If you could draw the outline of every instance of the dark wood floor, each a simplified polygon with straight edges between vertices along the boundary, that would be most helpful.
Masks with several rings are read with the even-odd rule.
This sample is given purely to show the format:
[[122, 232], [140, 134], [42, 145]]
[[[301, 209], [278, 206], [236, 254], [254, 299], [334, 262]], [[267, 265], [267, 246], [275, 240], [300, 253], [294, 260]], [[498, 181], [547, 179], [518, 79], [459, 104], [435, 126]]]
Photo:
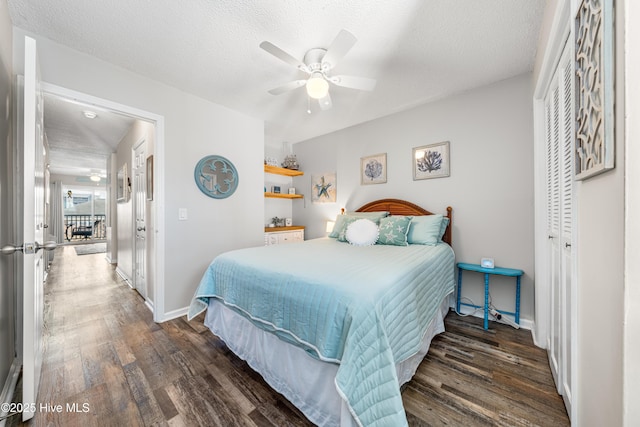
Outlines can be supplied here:
[[[37, 404], [63, 405], [62, 413], [39, 411], [29, 425], [44, 426], [123, 426], [152, 425], [188, 426], [306, 426], [311, 425], [289, 402], [273, 390], [252, 370], [199, 322], [181, 318], [156, 325], [142, 299], [117, 276], [102, 254], [77, 256], [72, 246], [57, 249], [46, 290], [46, 330], [43, 372]], [[489, 332], [482, 329], [481, 320], [450, 313], [446, 320], [447, 332], [436, 337], [429, 352], [412, 381], [404, 388], [403, 398], [410, 426], [467, 426], [478, 425], [521, 426], [567, 426], [569, 422], [561, 399], [555, 391], [545, 352], [533, 346], [530, 332], [492, 323]], [[12, 417], [7, 425], [20, 425], [17, 417]]]

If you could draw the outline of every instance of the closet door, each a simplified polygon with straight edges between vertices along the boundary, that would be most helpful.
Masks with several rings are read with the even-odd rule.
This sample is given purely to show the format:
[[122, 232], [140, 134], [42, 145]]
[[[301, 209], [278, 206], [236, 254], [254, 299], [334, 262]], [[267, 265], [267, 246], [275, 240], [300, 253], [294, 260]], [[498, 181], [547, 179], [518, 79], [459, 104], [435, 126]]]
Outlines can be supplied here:
[[549, 258], [550, 308], [550, 326], [548, 346], [550, 367], [559, 393], [563, 396], [569, 414], [571, 411], [573, 370], [572, 361], [574, 336], [572, 332], [573, 304], [574, 295], [572, 294], [574, 257], [572, 249], [574, 188], [573, 173], [573, 126], [574, 118], [573, 107], [574, 103], [572, 62], [569, 48], [566, 45], [545, 98], [546, 180], [548, 254]]
[[[548, 94], [545, 103], [547, 167], [547, 232], [549, 245], [548, 249], [550, 272], [550, 329], [548, 346], [550, 367], [557, 387], [561, 382], [560, 376], [562, 359], [560, 339], [562, 335], [561, 324], [561, 304], [560, 279], [561, 275], [560, 252], [560, 182], [559, 129], [560, 125], [559, 116], [559, 91], [556, 85]], [[558, 80], [554, 78], [554, 82]]]
[[573, 318], [575, 303], [572, 293], [574, 265], [574, 255], [572, 249], [573, 226], [574, 180], [573, 156], [574, 138], [574, 115], [573, 69], [569, 49], [565, 49], [565, 53], [561, 62], [561, 81], [558, 86], [562, 88], [561, 95], [561, 109], [560, 109], [562, 128], [561, 141], [562, 161], [560, 190], [561, 208], [560, 240], [561, 262], [561, 290], [560, 309], [562, 326], [561, 347], [562, 358], [560, 392], [563, 397], [569, 414], [571, 414], [572, 389], [573, 369], [572, 363], [573, 353], [573, 342], [575, 335]]

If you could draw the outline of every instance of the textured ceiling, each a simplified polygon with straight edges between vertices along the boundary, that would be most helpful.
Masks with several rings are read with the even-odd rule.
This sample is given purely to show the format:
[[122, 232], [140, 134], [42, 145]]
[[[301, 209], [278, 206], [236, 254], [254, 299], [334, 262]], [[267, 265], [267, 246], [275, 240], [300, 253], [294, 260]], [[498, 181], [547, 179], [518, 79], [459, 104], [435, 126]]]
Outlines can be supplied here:
[[[133, 123], [135, 119], [106, 111], [98, 110], [94, 107], [89, 107], [51, 95], [45, 95], [44, 102], [44, 125], [50, 150], [50, 172], [56, 174], [87, 176], [96, 173], [105, 177], [107, 160], [111, 153], [116, 151], [117, 145], [125, 135]], [[91, 111], [96, 113], [96, 117], [91, 119], [84, 117], [84, 111]]]
[[[452, 94], [508, 78], [532, 70], [545, 1], [541, 0], [314, 0], [192, 0], [185, 2], [170, 0], [7, 0], [14, 25], [154, 79], [265, 121], [265, 137], [268, 144], [280, 145], [282, 141], [296, 142], [354, 125]], [[328, 47], [342, 28], [357, 36], [357, 43], [336, 66], [335, 73], [373, 78], [379, 82], [372, 93], [332, 86], [330, 92], [333, 102], [332, 110], [320, 111], [314, 104], [312, 114], [306, 114], [308, 98], [302, 88], [277, 96], [269, 95], [268, 90], [305, 75], [259, 48], [261, 41], [269, 41], [300, 60], [311, 47]]]

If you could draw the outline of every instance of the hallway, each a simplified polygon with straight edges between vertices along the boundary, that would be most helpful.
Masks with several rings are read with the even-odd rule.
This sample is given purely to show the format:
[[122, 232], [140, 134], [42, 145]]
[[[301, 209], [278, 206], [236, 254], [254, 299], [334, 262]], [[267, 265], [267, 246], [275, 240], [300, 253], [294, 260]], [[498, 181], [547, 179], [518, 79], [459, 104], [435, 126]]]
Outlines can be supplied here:
[[[57, 248], [45, 290], [45, 353], [36, 414], [30, 426], [121, 426], [156, 425], [181, 426], [311, 426], [308, 420], [295, 408], [203, 326], [200, 318], [188, 323], [184, 317], [156, 325], [142, 298], [118, 276], [103, 254], [77, 255], [73, 245]], [[453, 425], [516, 425], [569, 426], [561, 397], [555, 392], [545, 351], [532, 345], [530, 332], [494, 323], [488, 331], [482, 330], [482, 319], [456, 316], [452, 311], [446, 318], [447, 332], [436, 337], [429, 352], [412, 381], [404, 388], [403, 398], [410, 426]], [[8, 419], [7, 426], [21, 425], [18, 415]]]

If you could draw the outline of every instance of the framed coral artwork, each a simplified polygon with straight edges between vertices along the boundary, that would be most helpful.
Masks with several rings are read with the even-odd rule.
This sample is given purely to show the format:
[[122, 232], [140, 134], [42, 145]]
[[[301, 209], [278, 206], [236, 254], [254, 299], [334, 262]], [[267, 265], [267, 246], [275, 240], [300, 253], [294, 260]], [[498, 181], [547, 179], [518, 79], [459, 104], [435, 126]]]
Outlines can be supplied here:
[[387, 183], [387, 174], [386, 153], [374, 155], [361, 158], [361, 185]]
[[413, 180], [419, 180], [446, 177], [450, 176], [450, 158], [449, 141], [413, 148], [412, 158], [413, 166]]

